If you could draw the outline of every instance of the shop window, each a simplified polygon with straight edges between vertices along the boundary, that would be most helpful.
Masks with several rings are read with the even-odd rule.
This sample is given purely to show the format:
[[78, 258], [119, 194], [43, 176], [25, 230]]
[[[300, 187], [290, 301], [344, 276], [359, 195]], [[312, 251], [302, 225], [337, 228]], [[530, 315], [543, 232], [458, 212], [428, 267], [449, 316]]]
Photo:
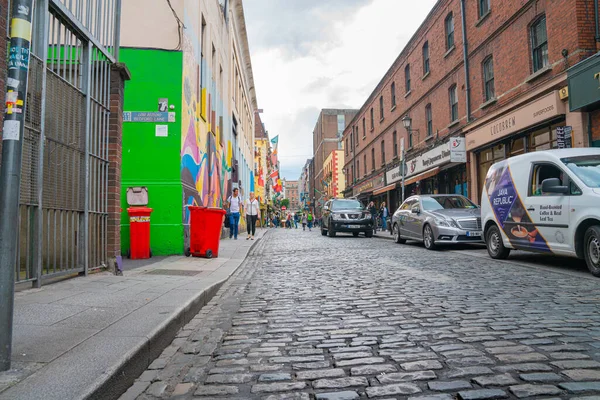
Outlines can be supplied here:
[[554, 125], [537, 130], [530, 134], [528, 142], [530, 143], [529, 151], [537, 151], [553, 149], [558, 147], [556, 136], [556, 128], [560, 126], [565, 126], [564, 125]]
[[514, 156], [519, 155], [525, 153], [525, 138], [519, 138], [511, 141], [509, 153], [509, 156]]
[[482, 151], [478, 154], [478, 187], [481, 191], [485, 184], [485, 179], [488, 171], [493, 164], [506, 158], [506, 149], [504, 144], [500, 144], [490, 148], [486, 149]]
[[548, 45], [546, 25], [546, 17], [542, 15], [531, 27], [531, 40], [533, 64], [533, 70], [535, 72], [549, 65], [548, 52]]

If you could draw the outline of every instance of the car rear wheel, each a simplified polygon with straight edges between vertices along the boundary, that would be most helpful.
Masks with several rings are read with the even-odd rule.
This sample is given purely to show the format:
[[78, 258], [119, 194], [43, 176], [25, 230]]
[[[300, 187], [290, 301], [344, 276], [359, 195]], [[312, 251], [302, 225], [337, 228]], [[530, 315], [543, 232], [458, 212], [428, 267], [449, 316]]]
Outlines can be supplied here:
[[404, 244], [406, 243], [406, 239], [403, 239], [400, 234], [399, 224], [394, 224], [392, 229], [393, 233], [394, 241], [399, 244]]
[[490, 227], [487, 233], [486, 240], [486, 244], [489, 256], [494, 259], [506, 259], [510, 253], [510, 249], [506, 248], [504, 245], [500, 231], [498, 227], [495, 225]]
[[372, 238], [373, 236], [373, 230], [370, 230], [365, 232], [365, 236], [368, 238]]
[[435, 243], [435, 240], [433, 231], [430, 225], [425, 225], [423, 233], [423, 239], [425, 247], [429, 250], [435, 250], [437, 247]]
[[595, 276], [600, 277], [600, 226], [591, 226], [586, 232], [584, 238], [584, 246], [585, 258], [589, 271]]
[[336, 236], [336, 232], [330, 227], [330, 228], [327, 232], [328, 236], [330, 237], [334, 237]]
[[354, 232], [352, 233], [354, 237], [358, 237], [359, 236], [359, 232]]

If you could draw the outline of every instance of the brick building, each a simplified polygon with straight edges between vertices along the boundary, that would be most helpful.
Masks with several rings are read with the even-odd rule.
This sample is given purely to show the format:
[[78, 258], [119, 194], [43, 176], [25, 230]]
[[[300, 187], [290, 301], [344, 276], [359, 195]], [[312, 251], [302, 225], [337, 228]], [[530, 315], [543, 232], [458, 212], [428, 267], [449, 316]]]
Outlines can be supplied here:
[[324, 177], [325, 185], [324, 190], [327, 199], [336, 198], [343, 198], [343, 193], [345, 189], [345, 179], [343, 165], [344, 167], [344, 150], [333, 150], [326, 159], [324, 165]]
[[343, 146], [341, 141], [343, 133], [349, 122], [355, 115], [358, 110], [342, 109], [323, 109], [320, 113], [313, 132], [314, 177], [314, 184], [312, 197], [315, 197], [317, 209], [324, 204], [325, 194], [325, 178], [323, 169], [325, 160], [332, 151], [342, 149]]
[[289, 180], [285, 180], [285, 198], [289, 200], [289, 210], [294, 212], [300, 209], [299, 188], [299, 183], [296, 179], [295, 181]]
[[388, 202], [393, 212], [401, 201], [401, 148], [404, 141], [406, 166], [405, 183], [407, 196], [413, 193], [464, 193], [478, 203], [482, 180], [493, 162], [525, 152], [558, 147], [557, 135], [571, 134], [571, 144], [576, 147], [589, 146], [588, 118], [585, 112], [568, 110], [567, 69], [597, 52], [594, 35], [593, 0], [481, 1], [439, 0], [344, 132], [347, 186], [345, 195]]

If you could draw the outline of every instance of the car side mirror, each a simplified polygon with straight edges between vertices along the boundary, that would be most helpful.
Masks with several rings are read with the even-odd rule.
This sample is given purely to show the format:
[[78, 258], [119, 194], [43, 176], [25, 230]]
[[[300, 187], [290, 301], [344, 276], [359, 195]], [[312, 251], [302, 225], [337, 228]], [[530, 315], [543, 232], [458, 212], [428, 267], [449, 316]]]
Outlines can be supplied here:
[[557, 178], [549, 178], [542, 181], [542, 193], [550, 193], [567, 194], [569, 191], [569, 186], [561, 186], [561, 180]]
[[414, 214], [419, 214], [421, 212], [419, 208], [414, 208], [410, 211]]

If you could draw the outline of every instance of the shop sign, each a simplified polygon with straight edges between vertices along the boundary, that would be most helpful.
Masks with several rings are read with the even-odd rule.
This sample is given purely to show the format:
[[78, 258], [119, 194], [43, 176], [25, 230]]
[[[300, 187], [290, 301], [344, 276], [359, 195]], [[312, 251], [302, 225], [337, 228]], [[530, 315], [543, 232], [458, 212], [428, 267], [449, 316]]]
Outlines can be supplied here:
[[378, 189], [384, 186], [384, 174], [379, 174], [379, 175], [354, 187], [353, 190], [353, 195], [356, 196], [364, 192], [370, 192], [374, 190]]
[[449, 143], [450, 155], [450, 162], [464, 163], [467, 161], [466, 150], [466, 143], [464, 137], [455, 137], [450, 139]]
[[566, 126], [564, 127], [556, 127], [557, 146], [559, 149], [570, 148], [572, 147], [572, 126]]
[[560, 100], [557, 91], [553, 91], [540, 99], [524, 106], [473, 131], [466, 134], [466, 150], [469, 151], [509, 135], [515, 133], [542, 122], [562, 114], [566, 112], [564, 103]]
[[569, 101], [570, 111], [574, 111], [581, 110], [600, 102], [600, 56], [593, 56], [579, 63], [568, 70], [568, 81]]
[[[431, 150], [421, 155], [406, 162], [406, 166], [405, 177], [410, 177], [447, 163], [462, 163], [466, 162], [466, 157], [465, 138], [461, 137], [456, 137], [447, 142], [438, 146]], [[386, 179], [387, 184], [395, 183], [402, 179], [401, 164], [386, 172]]]

